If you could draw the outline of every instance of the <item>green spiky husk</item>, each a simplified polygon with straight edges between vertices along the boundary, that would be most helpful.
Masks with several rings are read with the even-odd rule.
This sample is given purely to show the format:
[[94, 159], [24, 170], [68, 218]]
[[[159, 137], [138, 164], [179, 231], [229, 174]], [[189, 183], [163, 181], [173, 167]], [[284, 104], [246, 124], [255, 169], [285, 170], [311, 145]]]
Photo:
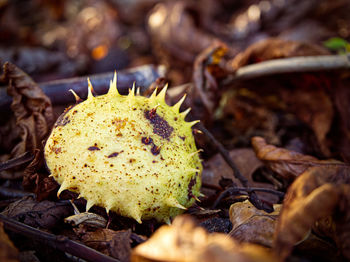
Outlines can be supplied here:
[[45, 159], [52, 176], [61, 185], [58, 194], [67, 189], [78, 193], [87, 200], [87, 210], [94, 205], [105, 207], [107, 211], [111, 210], [121, 215], [133, 218], [140, 223], [144, 219], [155, 218], [159, 221], [168, 222], [170, 217], [174, 217], [192, 204], [200, 194], [201, 176], [202, 167], [195, 144], [191, 127], [196, 122], [186, 122], [185, 117], [188, 111], [179, 114], [179, 108], [183, 100], [171, 107], [165, 103], [165, 89], [157, 96], [155, 91], [150, 98], [134, 95], [134, 89], [126, 96], [119, 95], [116, 88], [116, 79], [111, 84], [109, 94], [93, 97], [90, 90], [88, 99], [66, 111], [58, 120], [45, 146]]

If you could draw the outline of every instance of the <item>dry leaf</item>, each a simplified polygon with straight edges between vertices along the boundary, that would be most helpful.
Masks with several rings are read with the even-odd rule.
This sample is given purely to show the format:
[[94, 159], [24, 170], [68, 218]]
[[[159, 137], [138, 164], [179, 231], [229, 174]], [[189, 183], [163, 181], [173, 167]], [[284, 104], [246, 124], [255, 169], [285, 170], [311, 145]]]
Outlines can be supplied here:
[[[322, 73], [310, 73], [309, 72], [296, 74], [283, 74], [270, 77], [261, 78], [251, 81], [252, 85], [249, 90], [256, 92], [261, 98], [268, 97], [274, 94], [283, 106], [283, 110], [294, 114], [301, 121], [307, 125], [313, 130], [322, 153], [326, 156], [330, 156], [329, 144], [326, 137], [332, 125], [334, 114], [333, 104], [328, 91], [333, 87], [331, 86], [333, 75]], [[234, 71], [244, 66], [278, 58], [283, 58], [301, 56], [329, 55], [329, 52], [320, 46], [309, 43], [282, 40], [277, 38], [272, 38], [252, 45], [243, 52], [237, 55], [231, 63]], [[266, 91], [266, 86], [270, 86], [273, 85], [274, 89], [269, 88]], [[242, 86], [249, 87], [249, 83]], [[258, 87], [256, 82], [253, 81], [259, 81]], [[272, 106], [266, 105], [272, 108]]]
[[15, 146], [11, 152], [12, 156], [17, 156], [27, 151], [33, 152], [35, 149], [40, 148], [43, 140], [49, 133], [54, 121], [54, 117], [50, 100], [30, 77], [20, 69], [7, 61], [3, 66], [4, 73], [2, 76], [3, 80], [8, 83], [8, 93], [13, 97], [13, 101], [11, 107], [16, 119], [17, 126], [21, 131], [21, 141]]
[[[349, 236], [350, 232], [350, 183], [349, 168], [342, 166], [317, 166], [307, 170], [298, 177], [290, 187], [285, 198], [276, 229], [274, 245], [276, 252], [281, 259], [285, 259], [290, 253], [296, 243], [304, 238], [307, 233], [311, 228], [315, 228], [319, 232], [327, 233], [325, 235], [334, 239], [338, 247], [346, 258], [350, 259], [350, 240]], [[332, 221], [327, 223], [324, 221]]]
[[15, 262], [19, 261], [18, 254], [19, 256], [18, 251], [11, 241], [8, 237], [4, 230], [2, 221], [1, 223], [0, 221], [0, 261], [5, 262]]
[[64, 204], [55, 202], [47, 201], [47, 200], [40, 202], [35, 201], [30, 195], [29, 197], [25, 197], [17, 201], [10, 204], [1, 214], [14, 219], [21, 222], [33, 227], [38, 228], [51, 229], [56, 227], [62, 222], [65, 217], [69, 216], [72, 212], [72, 207], [67, 203]]
[[[258, 182], [254, 181], [252, 175], [257, 169], [263, 165], [261, 161], [256, 157], [253, 150], [246, 148], [241, 149], [235, 149], [230, 151], [230, 156], [233, 160], [244, 177], [248, 179], [250, 186], [255, 187], [268, 188], [273, 189], [273, 185], [266, 183]], [[224, 160], [220, 154], [217, 154], [205, 162], [205, 167], [202, 174], [202, 182], [207, 184], [218, 185], [222, 177], [224, 178], [231, 179], [238, 184], [241, 183], [233, 177], [233, 171]], [[260, 198], [271, 203], [276, 203], [278, 200], [278, 196], [262, 192], [257, 192]], [[204, 194], [210, 194], [210, 191], [207, 192], [204, 187], [202, 190]]]
[[215, 39], [215, 38], [205, 33], [196, 27], [194, 18], [189, 11], [191, 7], [191, 3], [180, 1], [159, 3], [151, 11], [148, 20], [148, 27], [154, 44], [161, 49], [166, 50], [172, 56], [187, 62], [192, 62], [197, 54], [210, 45]]
[[246, 65], [273, 59], [290, 57], [303, 56], [322, 55], [326, 55], [330, 53], [320, 46], [309, 43], [298, 42], [294, 41], [287, 41], [282, 39], [276, 38], [271, 38], [266, 40], [258, 42], [250, 46], [243, 52], [237, 55], [232, 61], [232, 67], [236, 70], [241, 67]]
[[210, 234], [202, 228], [197, 226], [189, 216], [179, 216], [174, 219], [172, 226], [166, 225], [157, 230], [149, 240], [135, 248], [132, 253], [131, 258], [132, 262], [168, 261], [179, 262], [193, 262], [197, 261], [206, 262], [244, 261], [275, 261], [275, 259], [268, 250], [257, 245], [251, 244], [239, 244], [225, 234], [215, 233]]
[[36, 150], [34, 160], [25, 168], [24, 172], [22, 184], [25, 190], [31, 191], [35, 193], [38, 201], [49, 198], [51, 196], [56, 197], [59, 186], [57, 182], [52, 177], [48, 177], [46, 168], [45, 164], [44, 155], [42, 150]]
[[84, 232], [81, 238], [82, 242], [87, 245], [105, 254], [113, 257], [118, 259], [123, 262], [129, 261], [130, 256], [132, 239], [131, 238], [133, 234], [130, 229], [125, 231], [116, 231], [108, 229], [102, 229], [100, 228], [93, 232]]
[[232, 223], [233, 227], [229, 234], [237, 240], [241, 242], [249, 242], [271, 247], [273, 242], [273, 237], [275, 229], [276, 222], [278, 217], [281, 205], [278, 204], [274, 205], [274, 212], [268, 213], [262, 210], [259, 210], [247, 200], [243, 202], [239, 202], [232, 204], [229, 211], [230, 219]]
[[252, 145], [256, 154], [259, 159], [265, 163], [268, 167], [281, 176], [287, 179], [291, 179], [292, 180], [308, 169], [309, 167], [316, 166], [348, 166], [342, 162], [335, 160], [319, 160], [312, 156], [304, 155], [300, 153], [282, 148], [276, 147], [272, 145], [267, 144], [264, 138], [260, 137], [252, 137]]

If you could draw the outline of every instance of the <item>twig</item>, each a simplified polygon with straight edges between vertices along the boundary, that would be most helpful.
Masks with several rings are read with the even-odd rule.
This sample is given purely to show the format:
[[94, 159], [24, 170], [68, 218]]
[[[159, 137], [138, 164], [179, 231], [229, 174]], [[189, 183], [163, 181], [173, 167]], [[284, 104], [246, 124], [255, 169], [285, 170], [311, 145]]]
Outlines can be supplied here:
[[222, 156], [227, 164], [230, 166], [233, 171], [235, 178], [237, 178], [246, 189], [249, 194], [249, 198], [252, 204], [259, 209], [263, 209], [268, 212], [272, 212], [273, 208], [269, 206], [265, 205], [261, 201], [255, 192], [250, 188], [248, 180], [243, 176], [230, 156], [229, 153], [219, 141], [200, 123], [197, 124], [198, 129], [202, 131], [207, 137], [213, 145], [217, 148], [219, 152]]
[[230, 156], [229, 153], [219, 141], [212, 135], [210, 131], [209, 131], [200, 123], [199, 123], [195, 126], [205, 134], [210, 141], [218, 150], [228, 165], [230, 166], [234, 173], [235, 178], [237, 178], [241, 183], [244, 187], [248, 187], [248, 181], [241, 173], [234, 162], [233, 161]]
[[33, 160], [34, 159], [34, 155], [33, 154], [29, 152], [26, 152], [17, 157], [9, 160], [5, 162], [0, 163], [0, 172], [17, 166], [24, 164]]
[[245, 66], [238, 69], [235, 74], [225, 79], [222, 84], [226, 85], [238, 80], [245, 80], [250, 79], [276, 74], [290, 73], [307, 72], [326, 71], [344, 69], [350, 69], [350, 54], [346, 55], [338, 55], [316, 56], [305, 56], [288, 58], [276, 59]]
[[0, 197], [3, 198], [20, 198], [28, 196], [33, 196], [34, 198], [35, 194], [34, 193], [26, 192], [26, 191], [9, 188], [4, 187], [0, 186]]
[[77, 242], [69, 239], [65, 236], [60, 235], [58, 236], [42, 231], [19, 222], [2, 215], [0, 215], [0, 219], [4, 224], [5, 229], [6, 229], [24, 236], [33, 239], [60, 251], [66, 252], [72, 255], [88, 261], [101, 262], [121, 262], [114, 258], [110, 257], [95, 250], [91, 248]]
[[203, 182], [202, 183], [202, 187], [203, 187], [214, 190], [219, 191], [223, 190], [222, 189], [221, 187], [216, 185]]
[[248, 193], [248, 194], [255, 191], [260, 192], [264, 192], [276, 195], [280, 198], [283, 198], [285, 194], [283, 192], [274, 190], [273, 189], [263, 188], [251, 187], [253, 188], [234, 187], [229, 187], [221, 193], [214, 203], [212, 207], [212, 208], [216, 208], [223, 198], [234, 193], [242, 192], [243, 191]]
[[[110, 81], [113, 79], [114, 72], [80, 77], [57, 80], [44, 83], [39, 83], [39, 86], [50, 99], [53, 105], [66, 104], [75, 102], [74, 97], [69, 94], [69, 89], [73, 89], [80, 97], [85, 98], [87, 95], [87, 77], [89, 77], [96, 93], [101, 94], [106, 93], [108, 90]], [[117, 72], [118, 78], [118, 89], [121, 94], [126, 94], [135, 81], [136, 86], [141, 88], [141, 93], [145, 91], [157, 78], [165, 76], [165, 70], [164, 66], [146, 65], [138, 67]], [[9, 111], [12, 98], [6, 94], [6, 88], [0, 88], [0, 111]]]

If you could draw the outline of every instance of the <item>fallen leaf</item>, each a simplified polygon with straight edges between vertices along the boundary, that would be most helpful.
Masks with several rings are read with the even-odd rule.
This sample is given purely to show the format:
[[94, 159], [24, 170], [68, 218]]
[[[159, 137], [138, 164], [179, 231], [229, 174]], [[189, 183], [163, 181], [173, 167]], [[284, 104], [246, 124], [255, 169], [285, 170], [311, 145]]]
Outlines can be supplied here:
[[8, 237], [5, 231], [4, 232], [3, 224], [4, 223], [0, 222], [0, 261], [5, 262], [18, 262], [19, 260], [19, 254], [17, 248], [16, 248]]
[[59, 186], [57, 182], [52, 177], [48, 177], [43, 152], [42, 150], [35, 150], [35, 156], [32, 162], [26, 167], [24, 171], [22, 184], [25, 190], [31, 191], [35, 193], [38, 201], [49, 198], [52, 196], [56, 197]]
[[[251, 187], [269, 188], [273, 189], [273, 185], [266, 183], [258, 182], [254, 180], [252, 176], [255, 171], [259, 168], [263, 166], [263, 164], [256, 156], [253, 150], [246, 148], [236, 149], [230, 151], [230, 156], [243, 176], [247, 178], [249, 182]], [[231, 179], [237, 184], [241, 184], [238, 180], [234, 178], [232, 169], [228, 165], [224, 160], [220, 154], [217, 154], [205, 162], [203, 171], [202, 176], [202, 183], [207, 184], [215, 185], [219, 185], [220, 180], [223, 178], [227, 179]], [[262, 192], [257, 192], [260, 198], [271, 203], [276, 203], [278, 200], [278, 196]], [[202, 188], [203, 193], [207, 195], [212, 194], [208, 189]]]
[[342, 158], [345, 162], [350, 163], [350, 117], [349, 119], [350, 111], [350, 90], [348, 87], [350, 84], [350, 77], [346, 76], [345, 78], [340, 80], [335, 86], [334, 91], [334, 102], [339, 118], [333, 127], [334, 136], [333, 141], [335, 141], [334, 149]]
[[151, 10], [147, 23], [154, 44], [162, 50], [166, 50], [171, 56], [186, 62], [192, 62], [197, 54], [210, 45], [216, 38], [207, 34], [203, 31], [197, 28], [196, 27], [194, 18], [190, 12], [191, 4], [183, 1], [178, 1], [174, 2], [168, 2], [160, 3]]
[[309, 168], [315, 166], [342, 166], [347, 167], [348, 165], [342, 162], [335, 160], [319, 160], [312, 156], [302, 154], [297, 152], [267, 144], [264, 138], [260, 137], [252, 137], [252, 145], [255, 152], [258, 158], [262, 161], [272, 170], [284, 178], [292, 180], [301, 174]]
[[123, 262], [129, 261], [130, 256], [132, 239], [131, 238], [133, 234], [130, 229], [126, 230], [119, 231], [115, 231], [110, 229], [102, 229], [100, 228], [95, 231], [91, 232], [85, 232], [80, 236], [82, 242], [88, 246], [93, 248], [105, 254], [113, 257], [118, 259]]
[[54, 116], [50, 100], [30, 77], [20, 69], [7, 61], [3, 67], [4, 74], [1, 77], [4, 82], [8, 83], [8, 94], [13, 97], [13, 101], [11, 105], [12, 110], [16, 119], [17, 128], [21, 130], [20, 141], [13, 149], [11, 153], [12, 156], [17, 156], [27, 151], [34, 152], [34, 150], [41, 147], [43, 139], [47, 137], [54, 122]]
[[[242, 86], [251, 91], [256, 93], [260, 100], [265, 100], [270, 97], [275, 96], [280, 103], [284, 112], [292, 113], [301, 121], [311, 128], [317, 140], [318, 146], [324, 156], [330, 156], [329, 142], [326, 137], [331, 128], [334, 119], [334, 106], [329, 91], [332, 87], [334, 75], [329, 73], [315, 72], [304, 72], [306, 73], [284, 74], [278, 74], [268, 77], [263, 77], [235, 85], [235, 88]], [[302, 56], [330, 55], [327, 50], [315, 44], [284, 40], [276, 38], [272, 38], [267, 40], [256, 43], [250, 46], [243, 52], [237, 55], [230, 63], [234, 71], [244, 66], [278, 58], [284, 58]], [[267, 103], [267, 109], [277, 109]], [[271, 89], [267, 90], [265, 86], [275, 86]]]
[[197, 56], [194, 63], [193, 75], [193, 79], [195, 90], [194, 96], [198, 96], [201, 98], [202, 102], [206, 109], [206, 113], [212, 113], [217, 105], [220, 96], [219, 91], [217, 80], [222, 76], [226, 74], [224, 68], [220, 65], [220, 61], [222, 64], [223, 57], [227, 52], [227, 47], [224, 43], [220, 42], [214, 42]]
[[350, 208], [350, 184], [349, 167], [326, 165], [324, 166], [318, 166], [308, 169], [296, 179], [290, 187], [284, 200], [282, 209], [277, 224], [274, 243], [274, 248], [279, 257], [283, 260], [290, 254], [295, 244], [304, 238], [308, 231], [313, 228], [320, 232], [326, 233], [325, 236], [333, 238], [338, 247], [346, 258], [350, 259], [350, 243], [349, 239], [350, 229], [350, 216], [349, 212]]
[[275, 257], [266, 249], [260, 246], [252, 244], [240, 244], [223, 234], [219, 233], [208, 234], [206, 230], [201, 227], [196, 226], [192, 219], [187, 216], [177, 216], [174, 220], [171, 226], [165, 225], [158, 229], [148, 241], [138, 246], [132, 251], [131, 258], [131, 262], [155, 261], [190, 262], [188, 261], [214, 262], [219, 261], [223, 262], [227, 261], [275, 261]]
[[262, 41], [256, 43], [250, 46], [243, 52], [239, 54], [233, 59], [231, 63], [232, 67], [236, 70], [243, 66], [260, 62], [273, 59], [291, 57], [302, 56], [309, 55], [307, 56], [318, 55], [326, 55], [330, 53], [327, 50], [317, 45], [311, 43], [307, 43], [294, 41], [289, 41], [277, 38], [269, 38], [269, 39]]
[[25, 197], [17, 201], [10, 204], [1, 214], [5, 216], [9, 217], [33, 227], [38, 228], [48, 229], [52, 229], [56, 227], [61, 223], [62, 223], [64, 218], [72, 214], [72, 208], [69, 203], [61, 203], [53, 202], [46, 200], [39, 203], [30, 196], [29, 197]]
[[274, 210], [272, 213], [268, 213], [253, 206], [248, 200], [241, 202], [237, 202], [231, 205], [229, 212], [231, 222], [233, 227], [229, 235], [241, 242], [249, 242], [258, 244], [269, 247], [272, 247], [273, 241], [273, 236], [275, 231], [275, 227], [280, 210], [281, 206], [280, 204], [274, 205]]

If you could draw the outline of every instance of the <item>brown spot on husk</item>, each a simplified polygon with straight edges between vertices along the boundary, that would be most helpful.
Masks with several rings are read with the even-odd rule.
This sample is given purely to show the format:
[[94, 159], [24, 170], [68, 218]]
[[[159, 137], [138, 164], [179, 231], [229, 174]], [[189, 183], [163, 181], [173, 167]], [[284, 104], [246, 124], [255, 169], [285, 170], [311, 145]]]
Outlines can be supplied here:
[[119, 155], [119, 153], [117, 152], [115, 152], [111, 154], [107, 157], [110, 158], [115, 157]]
[[165, 139], [169, 140], [169, 138], [173, 131], [173, 127], [170, 126], [166, 120], [165, 120], [161, 117], [152, 109], [153, 110], [146, 110], [144, 116], [145, 114], [146, 119], [148, 119], [152, 125], [153, 127], [153, 132], [158, 135]]
[[88, 148], [89, 151], [93, 151], [100, 150], [100, 148], [96, 146], [92, 146]]

